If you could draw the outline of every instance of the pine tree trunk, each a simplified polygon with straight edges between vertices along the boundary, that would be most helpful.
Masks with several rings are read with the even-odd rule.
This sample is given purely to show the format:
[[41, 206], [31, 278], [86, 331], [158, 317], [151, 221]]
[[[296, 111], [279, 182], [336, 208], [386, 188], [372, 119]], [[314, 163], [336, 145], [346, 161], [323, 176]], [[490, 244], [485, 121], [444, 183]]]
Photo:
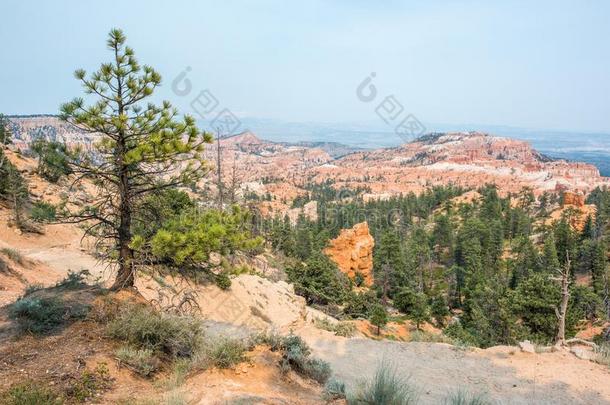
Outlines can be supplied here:
[[567, 257], [565, 267], [562, 273], [561, 285], [562, 295], [562, 299], [559, 310], [558, 315], [558, 330], [556, 338], [555, 344], [559, 346], [565, 346], [566, 342], [565, 335], [565, 324], [566, 316], [570, 293], [569, 292], [569, 284], [570, 262], [569, 256], [570, 255], [566, 254]]
[[[115, 281], [111, 289], [116, 290], [133, 287], [134, 281], [133, 251], [130, 246], [132, 236], [131, 233], [131, 190], [129, 180], [129, 167], [125, 161], [126, 147], [126, 137], [123, 132], [119, 132], [119, 138], [117, 142], [117, 165], [119, 169], [119, 180], [118, 184], [119, 198], [119, 218], [120, 222], [118, 230], [119, 269]], [[118, 90], [119, 99], [122, 99], [122, 85], [119, 79]], [[123, 115], [123, 104], [119, 101], [118, 114]]]

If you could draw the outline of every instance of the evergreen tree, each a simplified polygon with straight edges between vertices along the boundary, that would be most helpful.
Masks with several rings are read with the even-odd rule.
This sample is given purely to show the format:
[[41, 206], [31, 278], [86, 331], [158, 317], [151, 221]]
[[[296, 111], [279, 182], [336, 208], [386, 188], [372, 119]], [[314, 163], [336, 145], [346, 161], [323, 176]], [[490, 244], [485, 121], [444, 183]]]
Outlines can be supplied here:
[[261, 246], [263, 241], [260, 237], [254, 237], [246, 226], [249, 213], [235, 206], [230, 212], [215, 210], [208, 210], [202, 213], [192, 210], [165, 222], [161, 228], [148, 241], [143, 235], [135, 234], [129, 247], [146, 258], [152, 256], [164, 264], [168, 264], [173, 268], [177, 268], [184, 273], [186, 270], [205, 271], [209, 270], [209, 257], [212, 252], [227, 255], [238, 251], [255, 251]]
[[[5, 159], [0, 167], [0, 199], [5, 200], [12, 209], [13, 211], [13, 219], [18, 228], [24, 229], [25, 223], [23, 216], [23, 210], [25, 205], [29, 199], [29, 194], [26, 180], [23, 177], [17, 168], [7, 159]], [[4, 155], [2, 150], [0, 150], [0, 163]]]
[[32, 151], [38, 156], [38, 166], [37, 171], [39, 175], [49, 181], [55, 183], [63, 176], [71, 174], [72, 170], [69, 163], [70, 158], [70, 154], [65, 144], [58, 142], [51, 142], [40, 138], [33, 142], [31, 146]]
[[[511, 304], [513, 312], [521, 319], [523, 327], [526, 329], [528, 335], [535, 340], [546, 343], [551, 342], [555, 336], [557, 331], [557, 319], [555, 311], [559, 306], [561, 299], [561, 292], [556, 283], [549, 280], [549, 275], [541, 274], [536, 274], [521, 283], [511, 296]], [[569, 312], [566, 321], [566, 334], [573, 334], [574, 330], [575, 320]]]
[[564, 216], [555, 224], [554, 231], [556, 247], [556, 251], [558, 252], [558, 258], [561, 266], [564, 266], [567, 260], [568, 256], [572, 258], [575, 257], [575, 237], [574, 232], [568, 222], [566, 216]]
[[411, 233], [407, 241], [406, 254], [405, 280], [418, 291], [422, 292], [431, 286], [426, 284], [426, 278], [431, 276], [432, 259], [432, 251], [430, 247], [428, 238], [425, 230], [420, 227], [416, 227]]
[[451, 314], [449, 311], [445, 298], [440, 295], [436, 295], [438, 296], [433, 297], [431, 302], [430, 309], [431, 316], [433, 317], [436, 322], [437, 326], [444, 327], [446, 318]]
[[370, 312], [370, 316], [369, 320], [371, 324], [377, 327], [377, 335], [380, 335], [381, 328], [387, 324], [388, 320], [388, 315], [386, 310], [384, 306], [380, 304], [375, 304], [372, 308]]
[[435, 254], [436, 260], [444, 262], [448, 264], [449, 259], [453, 254], [454, 232], [453, 226], [451, 222], [451, 218], [448, 214], [436, 216], [432, 236], [432, 244], [435, 250]]
[[422, 323], [430, 321], [430, 309], [428, 303], [428, 297], [422, 292], [416, 292], [414, 298], [413, 305], [410, 312], [409, 316], [416, 324], [417, 331], [419, 330]]
[[12, 138], [11, 133], [9, 126], [9, 121], [4, 114], [0, 114], [0, 146], [3, 147], [10, 144], [12, 142]]
[[555, 274], [561, 265], [558, 258], [555, 239], [553, 233], [549, 232], [546, 236], [544, 242], [542, 255], [541, 260], [541, 269], [550, 274]]
[[591, 215], [588, 215], [585, 224], [581, 233], [581, 240], [591, 239], [595, 238], [596, 235], [595, 224]]
[[603, 243], [592, 240], [584, 240], [579, 248], [578, 261], [576, 268], [580, 273], [591, 277], [591, 285], [596, 293], [601, 295], [605, 290], [607, 263], [606, 255], [604, 251]]
[[521, 281], [527, 278], [532, 274], [540, 271], [541, 269], [539, 256], [537, 250], [529, 238], [525, 237], [520, 237], [515, 243], [516, 245], [513, 251], [517, 256], [513, 266], [513, 270], [511, 280], [511, 288], [515, 288]]
[[321, 252], [314, 252], [304, 264], [299, 263], [286, 269], [289, 281], [295, 285], [295, 291], [307, 299], [308, 304], [317, 304], [322, 305], [335, 304], [339, 304], [345, 300], [347, 292], [348, 281], [344, 275], [340, 273], [335, 263]]
[[391, 274], [391, 278], [390, 287], [388, 292], [391, 296], [394, 290], [397, 286], [406, 285], [414, 280], [406, 271], [406, 262], [403, 248], [397, 233], [393, 230], [387, 230], [381, 236], [380, 240], [375, 246], [373, 259], [375, 276], [383, 280], [384, 272]]
[[206, 172], [202, 154], [204, 144], [211, 142], [211, 135], [200, 133], [192, 117], [186, 116], [181, 120], [177, 120], [178, 112], [165, 100], [160, 107], [150, 103], [143, 105], [161, 82], [161, 76], [150, 66], [140, 66], [134, 56], [134, 51], [125, 45], [126, 38], [121, 30], [113, 29], [109, 34], [107, 44], [112, 54], [111, 62], [102, 64], [99, 70], [87, 77], [83, 69], [75, 71], [75, 77], [81, 81], [86, 93], [98, 99], [93, 105], [87, 106], [82, 98], [77, 98], [61, 106], [61, 118], [87, 132], [100, 134], [100, 140], [95, 145], [96, 162], [87, 155], [71, 161], [71, 169], [82, 179], [88, 179], [98, 186], [99, 191], [95, 200], [78, 212], [66, 213], [66, 221], [91, 223], [86, 232], [104, 242], [113, 241], [112, 249], [104, 255], [106, 260], [117, 264], [118, 269], [113, 289], [131, 287], [134, 283], [135, 264], [132, 243], [132, 218], [134, 209], [143, 198], [169, 188], [193, 184]]

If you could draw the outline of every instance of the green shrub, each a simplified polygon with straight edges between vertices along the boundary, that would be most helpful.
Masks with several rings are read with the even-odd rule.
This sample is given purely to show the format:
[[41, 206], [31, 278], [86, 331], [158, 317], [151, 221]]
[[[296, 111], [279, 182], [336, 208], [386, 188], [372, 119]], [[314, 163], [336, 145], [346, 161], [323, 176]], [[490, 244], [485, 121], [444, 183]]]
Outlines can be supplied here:
[[57, 395], [47, 388], [39, 386], [33, 382], [26, 382], [12, 387], [0, 395], [0, 403], [7, 405], [60, 405], [64, 402]]
[[69, 271], [66, 277], [62, 280], [56, 283], [56, 287], [62, 287], [66, 289], [77, 289], [86, 286], [85, 278], [89, 273], [86, 269], [78, 272]]
[[323, 396], [326, 401], [332, 401], [346, 398], [346, 391], [345, 384], [341, 381], [334, 378], [330, 378], [325, 385], [324, 390]]
[[39, 158], [37, 171], [42, 177], [55, 184], [61, 177], [72, 173], [69, 162], [71, 158], [71, 154], [68, 150], [65, 144], [54, 141], [50, 141], [40, 138], [31, 143], [31, 149]]
[[198, 359], [197, 363], [200, 368], [207, 368], [211, 366], [219, 368], [230, 368], [244, 361], [247, 348], [246, 344], [239, 340], [222, 337], [211, 339], [205, 341], [205, 346], [198, 355]]
[[1, 253], [8, 257], [9, 259], [18, 264], [23, 265], [25, 261], [21, 253], [18, 251], [14, 249], [10, 248], [2, 248], [1, 250], [0, 248], [0, 253]]
[[328, 363], [319, 359], [310, 357], [311, 351], [307, 344], [298, 336], [294, 335], [283, 336], [273, 333], [262, 333], [252, 338], [250, 342], [250, 346], [265, 344], [269, 346], [271, 351], [277, 351], [282, 352], [282, 359], [280, 362], [280, 371], [285, 372], [292, 370], [306, 377], [311, 378], [322, 384], [326, 382], [331, 374], [331, 369]]
[[303, 340], [299, 336], [293, 335], [285, 336], [282, 346], [283, 353], [282, 368], [285, 369], [289, 366], [295, 371], [320, 383], [325, 383], [331, 375], [330, 365], [326, 362], [315, 358], [310, 358], [311, 350]]
[[445, 405], [487, 405], [492, 404], [483, 395], [479, 394], [471, 394], [463, 390], [459, 390], [454, 393], [450, 394], [444, 401]]
[[351, 291], [347, 294], [345, 305], [343, 311], [345, 315], [353, 319], [364, 318], [368, 317], [371, 309], [374, 304], [377, 300], [374, 291], [370, 290], [365, 293], [358, 293]]
[[227, 274], [223, 272], [223, 273], [218, 274], [215, 278], [215, 282], [217, 286], [223, 290], [227, 290], [230, 289], [231, 285], [231, 280]]
[[156, 353], [160, 353], [175, 357], [192, 357], [202, 345], [203, 333], [200, 322], [190, 317], [159, 313], [148, 307], [140, 305], [134, 305], [126, 308], [113, 320], [108, 323], [107, 330], [111, 337], [124, 341], [137, 348], [150, 350]]
[[37, 222], [50, 222], [56, 220], [56, 207], [50, 203], [42, 202], [35, 202], [32, 206], [30, 213], [30, 218]]
[[300, 366], [297, 370], [301, 374], [314, 380], [321, 384], [323, 384], [328, 380], [332, 373], [332, 371], [329, 363], [320, 359], [316, 358], [307, 358]]
[[420, 330], [416, 330], [411, 332], [409, 337], [409, 341], [414, 342], [442, 343], [453, 344], [454, 340], [444, 334], [436, 334]]
[[27, 285], [24, 291], [24, 296], [27, 296], [31, 294], [44, 288], [45, 287], [41, 284], [35, 283], [36, 284], [31, 284]]
[[597, 363], [605, 365], [610, 366], [610, 343], [608, 342], [604, 342], [600, 344], [595, 348], [595, 355], [593, 359]]
[[125, 364], [139, 374], [145, 377], [152, 375], [159, 367], [159, 361], [154, 355], [153, 351], [149, 349], [137, 349], [127, 346], [123, 346], [116, 351], [116, 356], [119, 361]]
[[340, 272], [336, 264], [321, 252], [314, 252], [307, 260], [304, 264], [299, 262], [294, 266], [286, 268], [286, 272], [289, 280], [294, 286], [296, 293], [306, 298], [308, 305], [316, 304], [320, 305], [339, 304], [343, 302], [347, 293], [349, 283], [347, 277]]
[[348, 404], [354, 404], [363, 405], [367, 404], [374, 405], [380, 404], [389, 405], [409, 405], [417, 403], [417, 396], [414, 389], [405, 378], [399, 375], [395, 367], [387, 360], [383, 360], [378, 366], [373, 379], [362, 383], [360, 387], [352, 394], [348, 397]]
[[270, 333], [262, 332], [257, 334], [250, 338], [249, 345], [251, 349], [258, 345], [266, 345], [270, 347], [270, 350], [274, 352], [282, 350], [284, 341], [284, 337], [276, 333], [272, 332]]
[[478, 347], [480, 344], [479, 340], [468, 331], [458, 322], [453, 322], [444, 329], [443, 333], [454, 340], [454, 344], [458, 345], [469, 346], [473, 346]]
[[110, 388], [112, 380], [106, 363], [99, 363], [94, 370], [86, 370], [81, 374], [79, 378], [72, 382], [66, 391], [67, 396], [80, 404], [98, 396], [102, 392]]
[[9, 311], [9, 317], [18, 323], [22, 331], [37, 334], [42, 334], [49, 333], [63, 325], [81, 319], [85, 318], [89, 310], [89, 306], [81, 304], [74, 304], [68, 303], [57, 297], [45, 297], [41, 298], [33, 297], [25, 297], [16, 301], [11, 307]]
[[324, 318], [325, 319], [317, 319], [315, 324], [318, 328], [333, 332], [336, 336], [351, 337], [356, 333], [356, 327], [353, 323], [349, 322], [342, 322], [332, 323], [328, 320]]

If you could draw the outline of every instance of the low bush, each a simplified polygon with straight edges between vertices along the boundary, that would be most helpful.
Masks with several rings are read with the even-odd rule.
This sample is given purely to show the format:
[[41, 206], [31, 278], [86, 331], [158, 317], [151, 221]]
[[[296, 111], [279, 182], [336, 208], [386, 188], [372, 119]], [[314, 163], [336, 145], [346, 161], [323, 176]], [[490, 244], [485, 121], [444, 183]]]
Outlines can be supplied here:
[[31, 297], [27, 296], [19, 299], [9, 308], [9, 317], [18, 323], [22, 331], [35, 334], [44, 334], [49, 333], [64, 325], [80, 319], [85, 318], [89, 310], [89, 306], [83, 304], [66, 302], [57, 297]]
[[420, 330], [416, 330], [411, 332], [409, 337], [409, 341], [414, 342], [420, 342], [441, 343], [454, 344], [454, 339], [443, 334], [437, 334], [424, 331]]
[[21, 253], [18, 251], [14, 249], [10, 248], [2, 248], [1, 250], [0, 248], [0, 253], [1, 253], [8, 257], [9, 259], [18, 264], [23, 265], [25, 261]]
[[341, 381], [334, 378], [330, 378], [325, 385], [323, 394], [325, 401], [333, 401], [346, 398], [346, 391], [345, 384]]
[[351, 337], [356, 333], [356, 327], [353, 323], [346, 321], [332, 323], [326, 319], [317, 319], [315, 324], [318, 328], [333, 332], [336, 336]]
[[414, 388], [410, 385], [409, 381], [400, 375], [393, 364], [384, 359], [378, 366], [374, 376], [372, 380], [363, 382], [359, 388], [348, 397], [348, 404], [369, 405], [381, 404], [388, 405], [411, 405], [417, 403], [418, 397]]
[[202, 347], [203, 332], [198, 321], [190, 317], [160, 313], [151, 308], [141, 305], [132, 305], [127, 307], [113, 320], [108, 323], [107, 330], [111, 337], [122, 340], [139, 349], [147, 349], [156, 353], [168, 355], [174, 358], [191, 357]]
[[67, 276], [61, 281], [57, 282], [56, 287], [68, 289], [77, 289], [86, 286], [85, 277], [90, 273], [86, 270], [82, 270], [78, 272], [69, 271]]
[[137, 349], [127, 346], [123, 346], [117, 350], [116, 355], [117, 359], [142, 376], [147, 377], [153, 374], [159, 367], [159, 360], [154, 355], [153, 351], [149, 349]]
[[102, 392], [107, 390], [111, 387], [112, 380], [106, 363], [99, 363], [94, 370], [86, 370], [74, 381], [70, 384], [66, 391], [67, 397], [79, 403], [87, 402], [89, 400], [96, 397]]
[[247, 348], [245, 344], [241, 341], [236, 339], [222, 338], [217, 338], [206, 342], [206, 348], [204, 352], [208, 359], [208, 362], [213, 366], [220, 368], [230, 368], [245, 360], [245, 355]]
[[254, 335], [250, 338], [249, 347], [251, 349], [258, 345], [265, 345], [269, 346], [271, 351], [276, 352], [282, 350], [284, 339], [284, 337], [276, 333], [263, 333], [265, 332]]
[[282, 345], [283, 356], [282, 363], [282, 369], [286, 369], [288, 366], [297, 372], [304, 376], [311, 378], [320, 383], [325, 383], [331, 375], [330, 365], [326, 362], [315, 358], [310, 357], [311, 351], [307, 344], [298, 336], [294, 335], [290, 335], [284, 338]]
[[595, 354], [593, 360], [598, 363], [601, 364], [605, 365], [610, 366], [610, 342], [604, 342], [600, 344], [595, 348]]
[[492, 403], [486, 399], [484, 395], [478, 394], [471, 394], [466, 391], [462, 390], [458, 390], [447, 397], [444, 401], [445, 405], [488, 405]]
[[7, 405], [61, 405], [63, 402], [59, 396], [52, 391], [33, 382], [26, 382], [12, 387], [0, 395], [0, 403]]
[[36, 283], [34, 284], [30, 284], [26, 286], [24, 292], [24, 296], [26, 296], [31, 295], [31, 294], [44, 288], [45, 287], [41, 284]]
[[282, 359], [280, 363], [280, 369], [285, 372], [292, 370], [306, 377], [311, 378], [322, 384], [328, 380], [332, 372], [329, 364], [319, 359], [310, 357], [311, 351], [307, 344], [298, 336], [294, 335], [283, 336], [273, 333], [262, 333], [253, 337], [250, 342], [251, 347], [262, 344], [268, 345], [271, 351], [278, 351], [282, 353]]
[[469, 346], [480, 347], [480, 341], [468, 331], [458, 322], [453, 322], [444, 329], [443, 333], [454, 340], [454, 344], [462, 346]]
[[56, 220], [56, 207], [50, 203], [42, 202], [35, 202], [32, 206], [30, 213], [30, 218], [34, 221], [42, 223], [45, 222], [50, 222]]

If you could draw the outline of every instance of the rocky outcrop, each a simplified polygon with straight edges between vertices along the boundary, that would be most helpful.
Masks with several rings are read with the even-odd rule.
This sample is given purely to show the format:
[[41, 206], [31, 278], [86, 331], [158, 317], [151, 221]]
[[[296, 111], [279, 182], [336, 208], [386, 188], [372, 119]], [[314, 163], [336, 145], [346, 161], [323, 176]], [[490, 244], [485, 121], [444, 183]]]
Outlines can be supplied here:
[[451, 184], [474, 189], [485, 183], [496, 184], [501, 194], [516, 193], [528, 186], [537, 195], [547, 191], [554, 191], [558, 185], [568, 190], [586, 194], [596, 187], [610, 184], [608, 178], [601, 177], [597, 168], [591, 164], [554, 160], [537, 152], [528, 142], [493, 136], [479, 132], [433, 133], [399, 147], [354, 153], [334, 161], [332, 165], [319, 166], [310, 170], [315, 181], [322, 182], [332, 179], [336, 189], [364, 187], [370, 190], [367, 197], [405, 194], [410, 192], [419, 193], [434, 185], [444, 185]]
[[91, 149], [98, 136], [81, 130], [70, 124], [60, 120], [58, 116], [50, 115], [34, 115], [30, 116], [9, 116], [9, 127], [12, 133], [13, 139], [13, 143], [15, 147], [22, 151], [27, 151], [33, 141], [41, 138], [50, 141], [55, 141], [64, 143], [71, 147], [79, 147], [87, 150]]
[[[610, 186], [610, 179], [601, 176], [598, 169], [590, 164], [551, 159], [539, 153], [527, 142], [495, 136], [480, 132], [455, 132], [429, 134], [399, 147], [355, 152], [342, 157], [332, 156], [317, 143], [308, 142], [296, 144], [266, 141], [248, 130], [239, 134], [222, 138], [219, 143], [221, 171], [226, 188], [237, 187], [236, 199], [254, 201], [262, 215], [296, 218], [301, 213], [312, 219], [316, 217], [313, 204], [305, 209], [292, 209], [294, 199], [307, 193], [307, 185], [313, 183], [328, 183], [338, 190], [366, 189], [365, 200], [386, 199], [399, 194], [420, 193], [432, 186], [450, 184], [475, 190], [483, 184], [496, 184], [501, 194], [518, 193], [526, 186], [535, 193], [568, 191], [585, 195], [597, 187]], [[91, 149], [96, 136], [79, 130], [53, 116], [10, 116], [16, 149], [27, 150], [31, 142], [40, 137], [65, 142], [70, 145]], [[218, 159], [218, 144], [207, 146], [204, 153], [210, 171], [215, 173]], [[199, 185], [213, 200], [217, 191], [217, 176], [204, 176]]]
[[305, 203], [303, 207], [297, 208], [293, 208], [289, 209], [286, 213], [290, 220], [292, 224], [296, 224], [298, 220], [301, 215], [307, 219], [314, 221], [318, 220], [317, 207], [317, 201], [310, 201]]
[[577, 193], [568, 191], [564, 191], [566, 192], [563, 192], [563, 204], [565, 205], [569, 205], [580, 208], [584, 206], [585, 204], [585, 198], [583, 194], [581, 193]]
[[364, 280], [363, 285], [367, 287], [373, 285], [373, 254], [374, 240], [369, 231], [367, 222], [362, 222], [349, 229], [343, 229], [338, 237], [330, 241], [329, 246], [324, 252], [337, 264], [339, 270], [354, 280], [357, 273], [363, 274]]

